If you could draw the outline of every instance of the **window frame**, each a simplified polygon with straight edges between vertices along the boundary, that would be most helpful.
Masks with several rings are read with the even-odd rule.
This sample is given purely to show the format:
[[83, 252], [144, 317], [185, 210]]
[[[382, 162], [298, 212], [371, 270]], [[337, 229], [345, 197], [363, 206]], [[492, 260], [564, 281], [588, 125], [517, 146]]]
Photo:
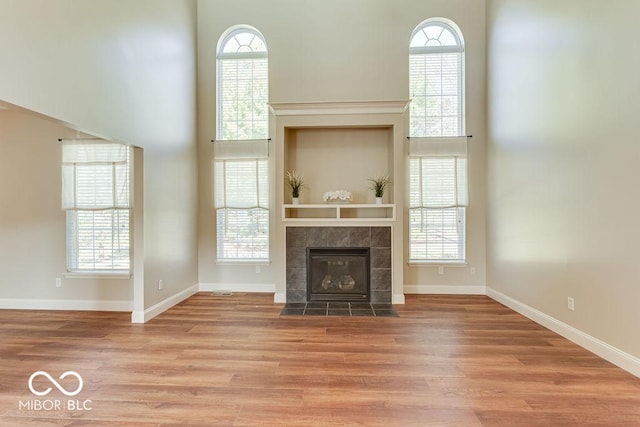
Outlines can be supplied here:
[[[125, 168], [126, 199], [122, 199], [115, 193], [122, 189], [116, 187], [116, 177], [122, 178], [121, 172], [116, 172], [116, 163], [112, 163], [111, 188], [110, 192], [113, 199], [113, 206], [78, 206], [74, 200], [73, 205], [69, 206], [69, 196], [65, 192], [72, 188], [75, 195], [78, 191], [78, 185], [83, 185], [83, 181], [78, 181], [76, 168], [83, 164], [92, 164], [87, 162], [69, 163], [63, 162], [62, 190], [63, 194], [63, 211], [65, 211], [65, 272], [64, 277], [73, 278], [107, 278], [122, 279], [131, 277], [133, 257], [133, 223], [132, 219], [133, 211], [133, 155], [132, 148], [125, 145], [123, 149], [126, 153]], [[115, 217], [120, 216], [118, 224], [126, 223], [128, 237], [125, 244], [117, 247], [126, 246], [128, 266], [127, 268], [106, 267], [94, 268], [100, 262], [95, 258], [91, 261], [94, 267], [90, 268], [80, 267], [81, 252], [78, 242], [80, 224], [78, 219], [81, 213], [91, 213], [98, 214], [102, 212], [111, 212], [111, 240], [124, 242], [118, 238], [118, 233], [115, 229]], [[63, 144], [80, 144], [84, 145], [117, 144], [99, 139], [76, 140], [61, 140]], [[72, 186], [65, 176], [65, 167], [71, 167], [73, 172]], [[105, 166], [105, 162], [97, 162], [96, 165]], [[110, 253], [114, 253], [114, 248], [112, 244]], [[126, 220], [122, 219], [122, 214], [126, 215]]]
[[[217, 168], [225, 167], [226, 162], [235, 161], [255, 161], [255, 174], [258, 187], [252, 197], [262, 198], [263, 191], [259, 189], [266, 185], [266, 207], [258, 200], [257, 206], [247, 208], [226, 206], [226, 185], [219, 187], [215, 181], [213, 186], [216, 238], [216, 264], [264, 264], [270, 262], [271, 224], [271, 210], [270, 206], [271, 178], [270, 170], [271, 166], [268, 152], [269, 114], [268, 110], [269, 78], [268, 48], [265, 37], [255, 28], [246, 25], [230, 27], [219, 39], [216, 55], [216, 129], [217, 139], [214, 143], [214, 150], [212, 166], [214, 181], [218, 176]], [[256, 132], [256, 120], [246, 121], [251, 123], [252, 128], [248, 138], [235, 139], [225, 137], [224, 104], [223, 100], [225, 83], [223, 74], [225, 62], [236, 60], [264, 60], [266, 68], [266, 95], [264, 108], [266, 125], [263, 131]], [[230, 210], [244, 210], [250, 217], [252, 211], [258, 210], [266, 213], [266, 224], [258, 218], [257, 223], [266, 225], [266, 257], [227, 257], [221, 249], [226, 242], [221, 242], [228, 230], [220, 225], [220, 215]], [[225, 52], [228, 43], [239, 35], [247, 33], [259, 38], [261, 50]], [[256, 238], [256, 247], [251, 253], [260, 252], [261, 239]], [[219, 191], [223, 191], [224, 207], [219, 204]], [[252, 91], [250, 102], [255, 103], [256, 99]], [[266, 167], [266, 177], [261, 175], [263, 167]], [[258, 231], [247, 236], [257, 236]], [[260, 182], [263, 177], [267, 182]], [[237, 47], [244, 46], [238, 42]]]
[[[467, 206], [451, 206], [439, 208], [412, 207], [410, 202], [407, 214], [407, 243], [408, 263], [414, 265], [465, 265], [467, 261]], [[453, 53], [458, 54], [457, 67], [457, 87], [458, 109], [457, 122], [458, 126], [457, 135], [445, 135], [441, 124], [439, 133], [431, 135], [427, 133], [428, 125], [424, 122], [424, 135], [414, 135], [412, 108], [409, 109], [409, 137], [427, 138], [460, 137], [465, 135], [466, 119], [465, 90], [465, 47], [463, 35], [459, 28], [453, 21], [442, 18], [430, 18], [419, 24], [412, 33], [409, 44], [409, 78], [410, 98], [413, 99], [412, 89], [412, 70], [411, 63], [413, 55], [448, 54]], [[453, 259], [435, 258], [427, 258], [428, 249], [425, 248], [425, 258], [411, 258], [415, 251], [412, 247], [412, 211], [422, 211], [436, 210], [459, 210], [455, 214], [456, 218], [462, 217], [461, 221], [457, 220], [457, 229], [462, 238], [457, 242], [460, 258]], [[435, 26], [447, 31], [454, 37], [455, 45], [437, 46], [413, 46], [415, 36], [422, 33], [428, 42], [429, 38], [426, 33], [426, 29]], [[412, 161], [407, 160], [407, 174], [411, 176]], [[412, 192], [411, 182], [408, 178], [408, 193]], [[415, 156], [421, 159], [429, 156]], [[425, 97], [429, 93], [425, 90]], [[426, 228], [426, 223], [421, 226]], [[450, 158], [456, 158], [453, 154]], [[429, 117], [425, 115], [425, 119]]]
[[[214, 161], [214, 174], [217, 179], [220, 173], [224, 175], [223, 182], [218, 185], [218, 181], [214, 186], [214, 191], [220, 186], [224, 187], [221, 201], [216, 197], [214, 203], [216, 226], [216, 262], [220, 264], [251, 263], [268, 263], [270, 259], [270, 217], [269, 196], [268, 191], [265, 198], [267, 205], [263, 205], [260, 200], [261, 193], [260, 188], [269, 187], [269, 162], [268, 158], [238, 158], [236, 159], [218, 159]], [[258, 227], [261, 224], [266, 227], [266, 236], [266, 257], [229, 257], [221, 256], [227, 251], [222, 251], [225, 245], [225, 235], [228, 229], [224, 228], [224, 233], [220, 232], [219, 224], [221, 212], [223, 214], [229, 211], [245, 211], [251, 217], [253, 212], [258, 211], [266, 212], [266, 225], [261, 222], [257, 223]], [[256, 200], [254, 206], [244, 208], [229, 206], [226, 200], [226, 180], [227, 166], [235, 162], [250, 162], [255, 163]], [[261, 174], [261, 168], [264, 168], [266, 173], [263, 177]], [[258, 236], [257, 232], [250, 235], [253, 236]], [[254, 247], [251, 252], [253, 253], [257, 252]], [[267, 182], [260, 182], [263, 178]]]
[[[445, 136], [461, 136], [465, 134], [466, 107], [465, 102], [465, 48], [463, 35], [457, 25], [452, 21], [441, 18], [432, 18], [423, 22], [413, 31], [410, 39], [409, 54], [409, 62], [411, 62], [411, 57], [415, 55], [443, 54], [452, 53], [460, 54], [457, 66], [457, 75], [458, 73], [457, 85], [459, 89], [457, 95], [459, 113], [457, 117], [458, 129], [458, 135], [416, 135], [411, 132], [411, 124], [409, 129], [410, 133], [410, 137]], [[425, 28], [438, 26], [452, 34], [456, 41], [456, 46], [410, 46], [413, 40], [420, 32], [424, 33]], [[409, 68], [409, 86], [411, 89], [411, 65]], [[410, 124], [412, 119], [411, 115], [412, 109], [410, 105], [409, 120]], [[411, 92], [409, 97], [413, 99]]]
[[[224, 137], [224, 106], [223, 99], [225, 86], [223, 77], [224, 61], [236, 59], [265, 59], [267, 63], [266, 71], [267, 89], [267, 101], [269, 92], [268, 87], [269, 82], [268, 51], [267, 43], [263, 35], [255, 28], [248, 26], [237, 26], [231, 28], [220, 38], [216, 53], [216, 130], [217, 140], [226, 140], [231, 141], [239, 139]], [[264, 46], [265, 51], [237, 52], [223, 52], [224, 48], [230, 40], [244, 33], [249, 33], [259, 38]], [[252, 135], [249, 139], [257, 139], [261, 137], [267, 138], [268, 132], [268, 124], [269, 116], [266, 110], [267, 126], [266, 135]]]

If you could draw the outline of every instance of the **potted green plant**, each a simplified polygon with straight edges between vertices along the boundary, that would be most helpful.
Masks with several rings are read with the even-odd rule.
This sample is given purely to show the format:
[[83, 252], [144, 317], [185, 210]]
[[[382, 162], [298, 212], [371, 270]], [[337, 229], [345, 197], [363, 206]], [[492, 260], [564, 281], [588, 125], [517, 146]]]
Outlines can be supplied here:
[[371, 182], [370, 189], [374, 191], [376, 200], [376, 204], [381, 204], [383, 195], [384, 195], [384, 191], [387, 185], [391, 183], [391, 178], [387, 175], [381, 175], [374, 178], [370, 178], [367, 180]]
[[291, 191], [292, 201], [293, 204], [299, 204], [299, 198], [301, 189], [305, 186], [302, 174], [299, 174], [295, 171], [289, 171], [286, 173], [288, 189]]

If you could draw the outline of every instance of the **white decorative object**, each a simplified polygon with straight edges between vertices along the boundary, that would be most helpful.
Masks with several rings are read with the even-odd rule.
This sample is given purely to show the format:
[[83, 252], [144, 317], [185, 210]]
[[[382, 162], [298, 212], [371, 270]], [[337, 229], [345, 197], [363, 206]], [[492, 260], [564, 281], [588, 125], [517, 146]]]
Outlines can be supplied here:
[[292, 200], [292, 204], [294, 205], [298, 205], [299, 203], [299, 198], [297, 197], [293, 197]]
[[375, 203], [378, 204], [382, 204], [382, 197], [376, 197], [375, 199]]
[[346, 190], [339, 190], [335, 191], [331, 191], [324, 193], [323, 197], [323, 201], [329, 203], [348, 203], [353, 200], [352, 193]]

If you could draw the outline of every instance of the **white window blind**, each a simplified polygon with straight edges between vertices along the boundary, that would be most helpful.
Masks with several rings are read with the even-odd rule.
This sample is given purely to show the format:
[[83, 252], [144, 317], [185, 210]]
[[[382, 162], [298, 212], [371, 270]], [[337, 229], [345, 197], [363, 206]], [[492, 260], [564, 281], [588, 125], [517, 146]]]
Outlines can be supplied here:
[[218, 54], [218, 85], [217, 89], [218, 99], [218, 140], [224, 140], [262, 139], [268, 137], [268, 62], [266, 45], [261, 35], [255, 30], [248, 28], [242, 28], [232, 32], [223, 39]]
[[62, 209], [66, 211], [67, 219], [67, 269], [71, 271], [130, 270], [130, 237], [129, 228], [131, 203], [130, 184], [129, 147], [123, 145], [104, 141], [66, 140], [62, 146]]
[[410, 143], [410, 207], [418, 208], [443, 208], [468, 206], [467, 169], [467, 137], [450, 137], [448, 138], [411, 138]]
[[443, 23], [437, 22], [430, 22], [414, 31], [410, 46], [409, 73], [411, 102], [410, 107], [410, 136], [457, 136], [462, 134], [463, 120], [463, 67], [464, 51], [461, 38], [454, 29]]
[[268, 57], [265, 40], [257, 30], [244, 26], [230, 32], [220, 41], [217, 56], [217, 112], [218, 122], [217, 133], [218, 139], [214, 145], [214, 163], [215, 177], [214, 194], [216, 214], [217, 246], [217, 259], [221, 261], [269, 260], [269, 184], [268, 161], [269, 151], [268, 128]]
[[217, 259], [222, 260], [267, 260], [269, 256], [269, 219], [268, 160], [264, 158], [244, 159], [216, 159], [215, 164], [215, 200], [217, 231]]
[[461, 34], [449, 24], [436, 20], [425, 22], [415, 30], [410, 43], [409, 78], [411, 102], [410, 111], [409, 208], [409, 258], [415, 262], [463, 262], [465, 258], [466, 232], [466, 208], [468, 204], [467, 173], [467, 140], [464, 136], [464, 48]]

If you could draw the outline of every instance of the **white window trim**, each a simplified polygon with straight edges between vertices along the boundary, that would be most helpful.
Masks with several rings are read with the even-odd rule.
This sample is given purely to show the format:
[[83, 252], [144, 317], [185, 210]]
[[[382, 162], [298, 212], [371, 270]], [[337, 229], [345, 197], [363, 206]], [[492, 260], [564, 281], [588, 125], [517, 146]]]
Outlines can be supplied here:
[[80, 270], [76, 271], [68, 271], [62, 275], [64, 278], [73, 279], [96, 279], [119, 280], [128, 280], [132, 277], [131, 273], [127, 270], [115, 270], [111, 271], [95, 270]]
[[[457, 25], [452, 21], [442, 18], [432, 18], [423, 22], [413, 30], [410, 40], [411, 42], [417, 34], [425, 28], [432, 25], [442, 27], [448, 30], [455, 37], [457, 45], [453, 46], [432, 46], [428, 47], [424, 46], [409, 46], [409, 59], [413, 55], [422, 55], [456, 53], [460, 54], [460, 58], [458, 62], [458, 100], [460, 111], [458, 118], [458, 136], [462, 136], [466, 135], [465, 75], [465, 46], [462, 33]], [[431, 268], [444, 266], [457, 267], [464, 267], [468, 265], [467, 258], [467, 227], [468, 223], [467, 219], [467, 206], [460, 206], [465, 208], [464, 229], [463, 242], [464, 248], [462, 254], [463, 258], [449, 261], [438, 259], [409, 259], [407, 265], [414, 267], [426, 267]], [[412, 239], [408, 238], [407, 245], [410, 245]], [[443, 137], [434, 135], [435, 139]], [[415, 135], [410, 135], [410, 137], [418, 137]], [[410, 252], [408, 246], [406, 251]]]
[[[268, 59], [268, 49], [265, 37], [255, 28], [243, 25], [233, 27], [228, 30], [227, 34], [220, 38], [216, 52], [216, 133], [218, 141], [232, 141], [236, 139], [224, 139], [223, 124], [223, 112], [221, 108], [221, 97], [223, 94], [223, 86], [221, 74], [219, 71], [222, 61], [237, 59]], [[266, 51], [248, 52], [223, 52], [222, 50], [229, 40], [239, 33], [251, 33], [260, 38], [265, 46]]]
[[[266, 207], [260, 205], [260, 175], [256, 169], [256, 187], [257, 191], [256, 198], [256, 205], [251, 207], [243, 208], [236, 208], [229, 206], [226, 200], [226, 188], [222, 189], [221, 193], [224, 199], [223, 206], [217, 206], [217, 200], [214, 200], [216, 223], [218, 219], [218, 213], [220, 210], [233, 209], [245, 210], [260, 209], [266, 211], [269, 218], [267, 224], [268, 228], [267, 247], [267, 253], [265, 258], [229, 258], [220, 256], [219, 247], [219, 240], [221, 236], [217, 235], [216, 248], [216, 264], [222, 265], [223, 264], [231, 265], [246, 264], [258, 264], [262, 265], [270, 263], [271, 246], [270, 244], [271, 240], [270, 237], [272, 232], [271, 221], [271, 210], [269, 205], [270, 200], [268, 197]], [[268, 157], [261, 156], [259, 157], [224, 157], [220, 159], [214, 159], [214, 168], [216, 168], [215, 163], [219, 161], [224, 165], [226, 161], [256, 161], [256, 168], [260, 168], [257, 163], [262, 161], [266, 162], [266, 167], [269, 168], [269, 161]], [[264, 148], [257, 146], [258, 151], [264, 152]], [[214, 184], [214, 198], [216, 198], [215, 192], [218, 185]], [[216, 225], [216, 234], [221, 231]], [[226, 183], [223, 179], [222, 185], [226, 187]], [[269, 178], [269, 172], [266, 177], [268, 184]], [[214, 171], [214, 176], [218, 174], [218, 171]]]
[[[265, 160], [267, 164], [267, 185], [270, 179], [269, 144], [268, 135], [259, 135], [257, 139], [224, 139], [223, 119], [224, 113], [222, 103], [222, 97], [224, 92], [222, 74], [221, 70], [225, 61], [242, 60], [267, 60], [267, 86], [268, 84], [268, 49], [265, 38], [258, 29], [245, 25], [239, 25], [230, 28], [219, 40], [216, 52], [216, 115], [217, 127], [216, 131], [217, 139], [214, 148], [213, 165], [215, 169], [217, 161], [240, 160]], [[233, 258], [221, 257], [219, 251], [219, 241], [216, 242], [216, 265], [239, 265], [246, 266], [253, 265], [258, 266], [269, 265], [271, 252], [270, 243], [270, 236], [272, 232], [270, 199], [265, 209], [268, 216], [267, 226], [269, 235], [267, 239], [267, 251], [266, 258]], [[223, 52], [228, 42], [237, 35], [243, 33], [249, 33], [260, 39], [264, 46], [264, 50], [244, 52]], [[222, 206], [217, 206], [216, 183], [213, 187], [217, 239], [221, 239], [219, 234], [222, 230], [217, 225], [219, 210], [230, 209], [226, 202], [226, 189], [221, 189], [222, 196], [225, 200]], [[259, 202], [260, 189], [258, 184], [258, 204], [257, 208], [264, 209]], [[269, 116], [267, 107], [267, 134]], [[214, 169], [214, 178], [217, 173]]]
[[249, 266], [266, 266], [271, 265], [272, 262], [270, 258], [265, 259], [219, 259], [215, 261], [216, 265], [225, 265], [232, 266], [236, 265]]
[[[97, 138], [88, 138], [84, 139], [74, 139], [60, 140], [63, 144], [62, 206], [63, 211], [77, 213], [81, 212], [116, 211], [128, 211], [128, 217], [127, 225], [129, 230], [128, 247], [128, 268], [109, 269], [71, 268], [70, 260], [69, 235], [71, 231], [67, 219], [65, 229], [66, 241], [65, 272], [62, 277], [73, 278], [87, 278], [98, 279], [102, 278], [127, 279], [131, 278], [133, 244], [132, 235], [132, 203], [133, 151], [131, 147]], [[112, 166], [113, 182], [111, 203], [95, 206], [79, 203], [77, 197], [76, 166], [80, 164], [106, 164]], [[79, 151], [70, 148], [75, 146], [81, 147], [88, 144], [92, 146], [101, 144], [122, 146], [117, 149], [125, 152], [125, 159], [119, 159], [120, 154], [110, 158], [75, 157]], [[126, 200], [120, 199], [117, 195], [115, 164], [127, 165], [127, 192], [128, 196]], [[71, 167], [73, 179], [69, 182], [65, 177], [65, 170], [69, 171]], [[73, 264], [77, 263], [79, 259], [74, 259]], [[80, 255], [74, 251], [76, 258]], [[65, 151], [65, 147], [69, 148], [69, 151]], [[74, 235], [77, 230], [73, 230]]]
[[431, 260], [409, 260], [407, 263], [408, 266], [413, 267], [427, 267], [431, 268], [443, 266], [441, 267], [458, 267], [462, 268], [468, 266], [468, 262], [465, 256], [465, 261], [450, 261], [450, 262], [439, 260], [429, 261]]

